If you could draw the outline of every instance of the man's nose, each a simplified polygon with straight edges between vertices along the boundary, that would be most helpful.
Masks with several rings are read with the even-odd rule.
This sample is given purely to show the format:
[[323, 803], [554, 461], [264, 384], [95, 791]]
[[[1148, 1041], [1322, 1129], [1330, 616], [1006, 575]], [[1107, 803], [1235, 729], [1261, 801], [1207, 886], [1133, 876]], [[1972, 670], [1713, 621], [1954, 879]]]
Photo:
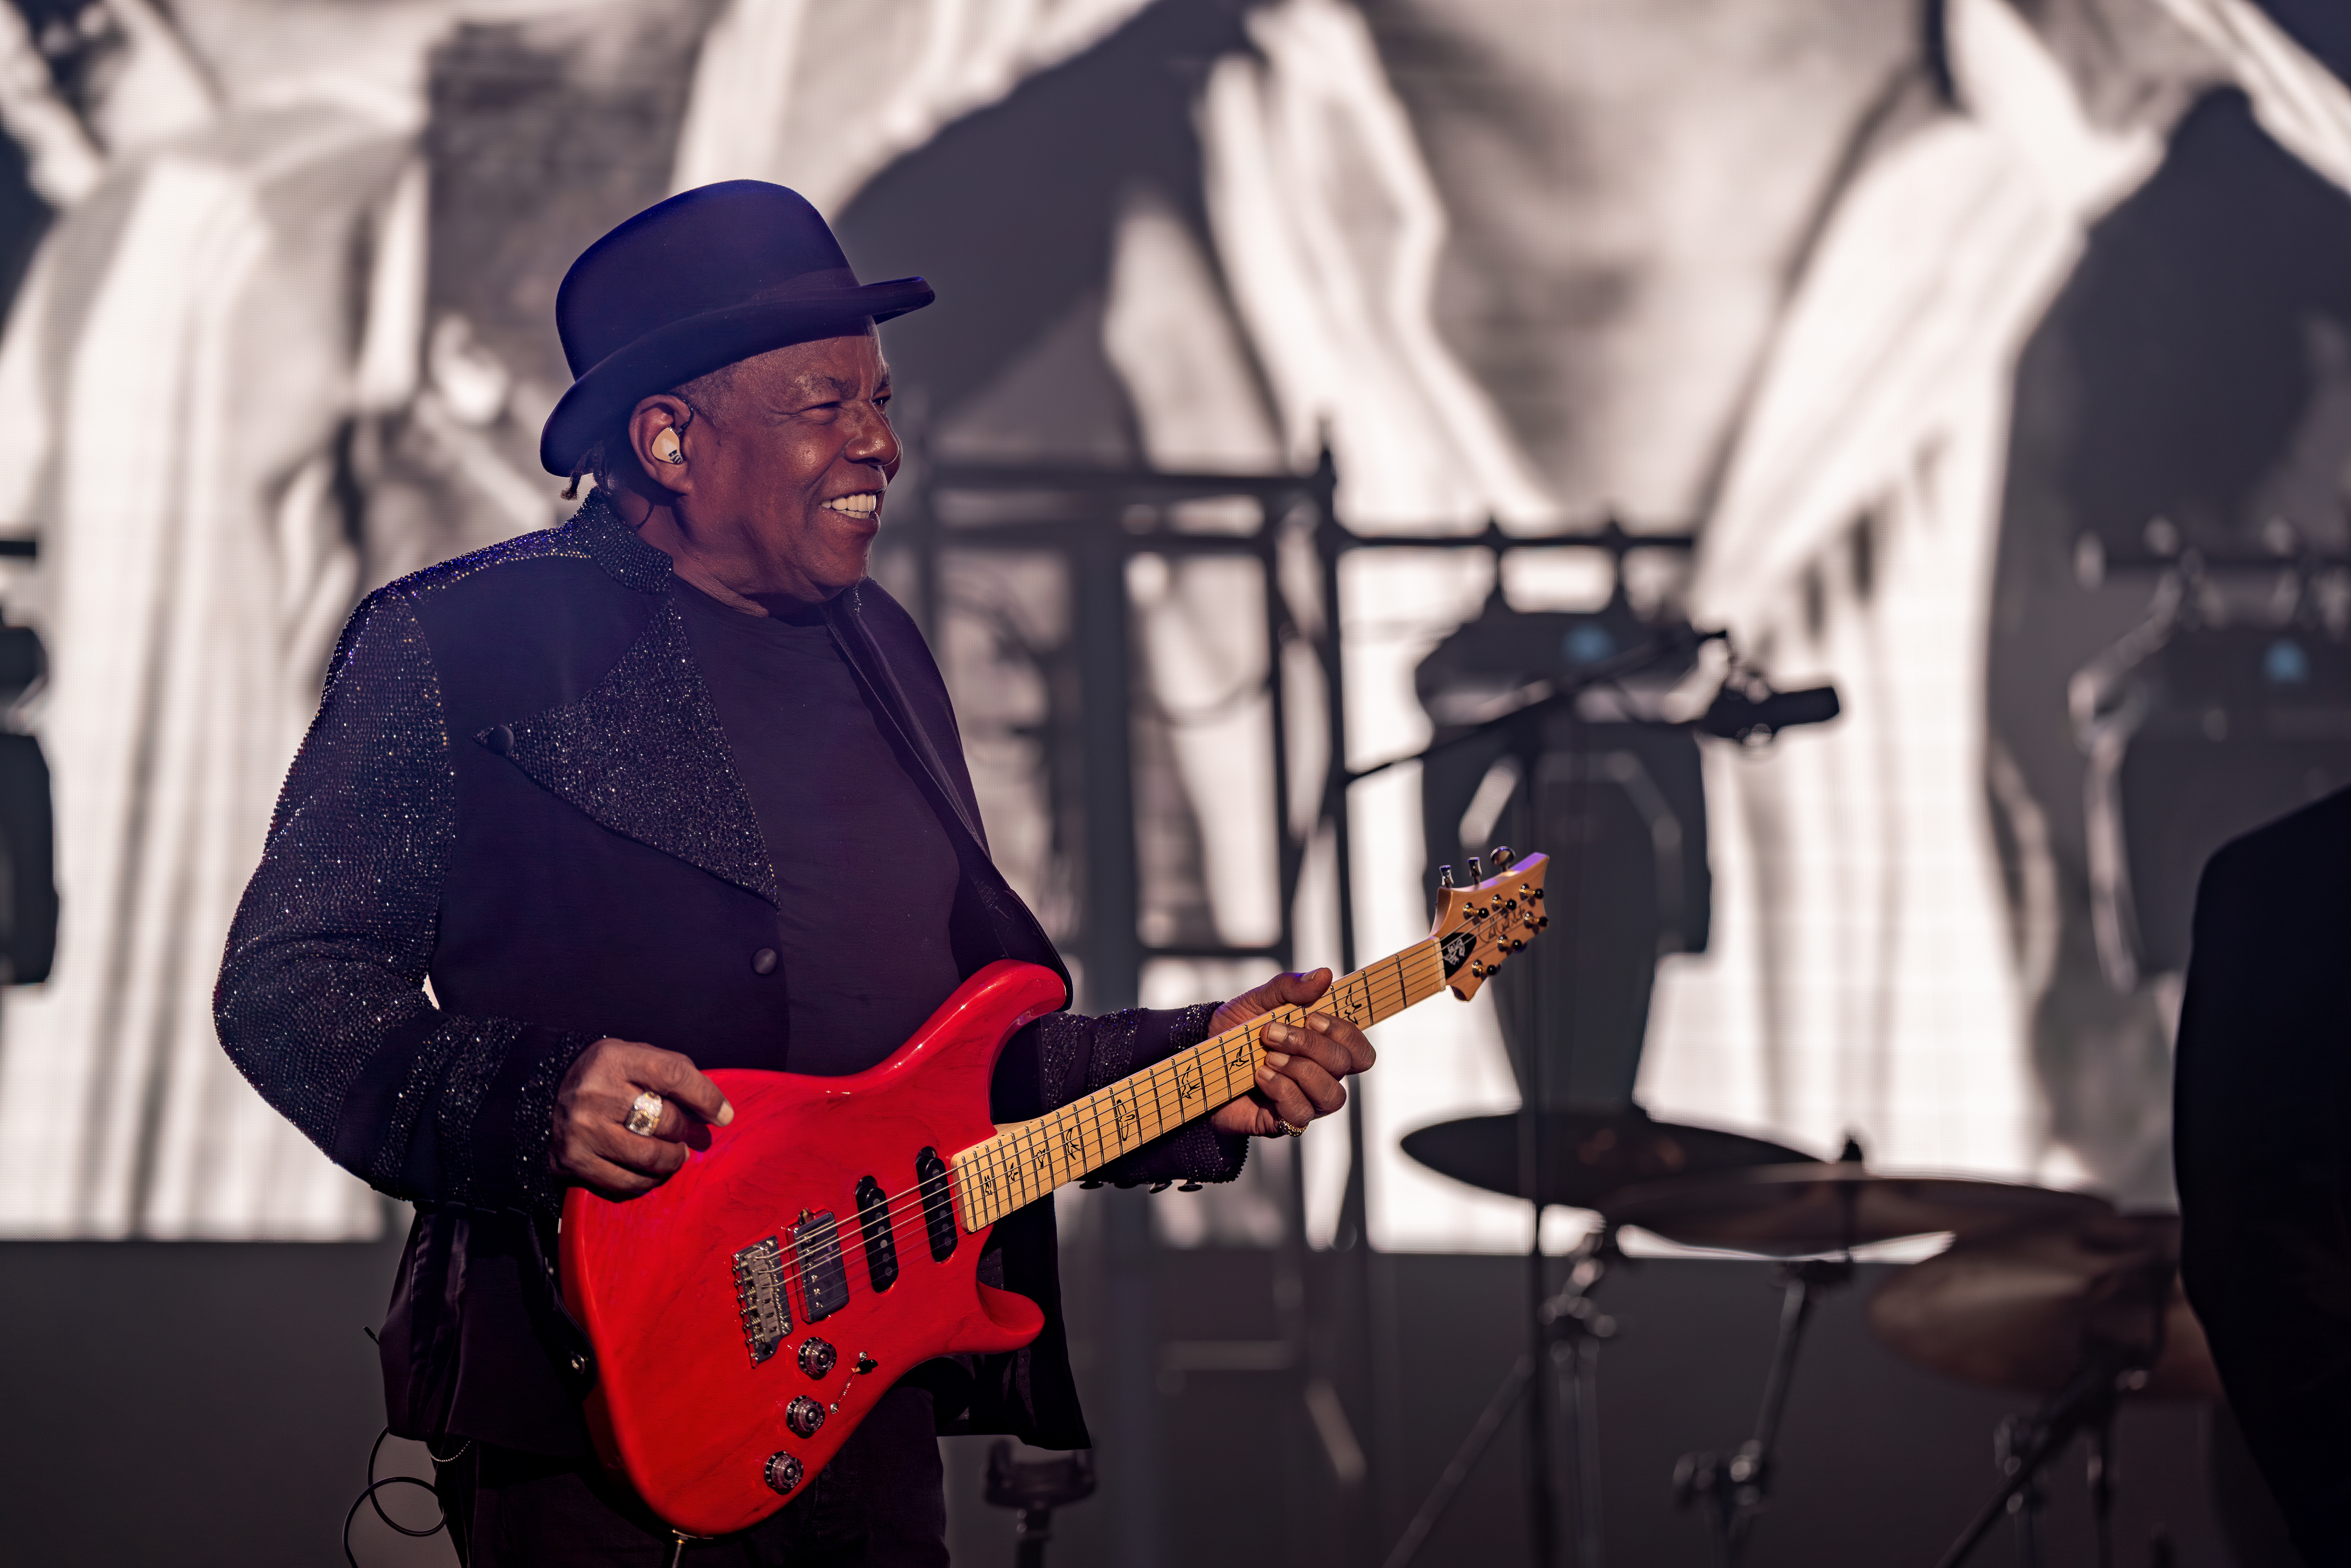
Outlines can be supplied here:
[[852, 462], [875, 465], [893, 473], [902, 458], [899, 442], [884, 411], [872, 403], [864, 403], [859, 408], [859, 425], [849, 442], [845, 455]]

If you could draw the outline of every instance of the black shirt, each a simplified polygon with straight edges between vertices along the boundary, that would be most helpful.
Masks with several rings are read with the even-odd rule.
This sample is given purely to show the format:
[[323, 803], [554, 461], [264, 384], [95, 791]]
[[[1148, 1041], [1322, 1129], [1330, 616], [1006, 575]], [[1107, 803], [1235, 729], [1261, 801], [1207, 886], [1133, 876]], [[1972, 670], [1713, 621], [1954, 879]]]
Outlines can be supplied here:
[[773, 1067], [818, 1075], [841, 1075], [872, 1067], [902, 1045], [963, 979], [949, 932], [962, 869], [946, 825], [814, 606], [777, 617], [734, 611], [679, 580], [674, 582], [692, 646], [768, 847], [778, 890], [777, 982], [788, 987], [789, 1037]]

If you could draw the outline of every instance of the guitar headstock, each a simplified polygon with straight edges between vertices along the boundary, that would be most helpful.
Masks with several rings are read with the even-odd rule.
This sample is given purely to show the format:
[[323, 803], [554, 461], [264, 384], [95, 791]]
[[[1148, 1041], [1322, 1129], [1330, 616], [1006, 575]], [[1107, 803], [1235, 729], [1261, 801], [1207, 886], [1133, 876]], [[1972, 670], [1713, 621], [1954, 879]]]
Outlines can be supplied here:
[[1490, 851], [1494, 872], [1489, 876], [1478, 857], [1470, 858], [1471, 886], [1455, 886], [1450, 865], [1442, 868], [1432, 936], [1438, 942], [1448, 986], [1458, 998], [1468, 1000], [1512, 953], [1519, 951], [1548, 923], [1543, 905], [1547, 856], [1536, 852], [1519, 859], [1504, 845]]

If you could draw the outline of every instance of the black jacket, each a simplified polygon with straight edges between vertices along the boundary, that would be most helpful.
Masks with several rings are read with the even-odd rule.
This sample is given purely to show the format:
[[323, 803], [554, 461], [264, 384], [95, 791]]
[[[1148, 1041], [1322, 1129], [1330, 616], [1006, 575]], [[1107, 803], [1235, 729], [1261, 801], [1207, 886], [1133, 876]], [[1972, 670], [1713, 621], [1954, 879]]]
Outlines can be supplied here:
[[2343, 791], [2229, 844], [2209, 862], [2199, 890], [2175, 1079], [2175, 1166], [2183, 1212], [2183, 1283], [2208, 1336], [2234, 1413], [2302, 1552], [2313, 1565], [2351, 1564], [2351, 791]]
[[[392, 1428], [416, 1437], [458, 1435], [550, 1454], [586, 1451], [577, 1401], [594, 1372], [553, 1288], [552, 1227], [562, 1196], [547, 1162], [554, 1092], [580, 1051], [608, 1034], [679, 1050], [705, 1068], [772, 1065], [792, 975], [758, 973], [752, 955], [776, 944], [775, 885], [767, 846], [687, 643], [665, 555], [637, 538], [598, 496], [568, 524], [432, 568], [371, 595], [350, 618], [230, 936], [214, 1005], [222, 1042], [246, 1077], [339, 1164], [419, 1207], [381, 1341]], [[964, 872], [951, 925], [965, 974], [1003, 956], [1066, 970], [1037, 921], [991, 863], [945, 685], [912, 619], [870, 580], [832, 601], [826, 622], [955, 824]], [[982, 1274], [1041, 1303], [1048, 1327], [1026, 1352], [925, 1368], [945, 1427], [1011, 1432], [1050, 1448], [1087, 1442], [1067, 1361], [1050, 1200], [998, 1225]], [[993, 1083], [997, 1120], [1033, 1117], [1206, 1037], [1209, 1007], [1083, 1018], [1058, 1013], [1015, 1036]], [[1113, 1180], [1230, 1179], [1245, 1149], [1196, 1123], [1110, 1167]], [[843, 896], [887, 896], [887, 867], [874, 867], [873, 886]], [[854, 962], [854, 917], [845, 919], [841, 962]]]

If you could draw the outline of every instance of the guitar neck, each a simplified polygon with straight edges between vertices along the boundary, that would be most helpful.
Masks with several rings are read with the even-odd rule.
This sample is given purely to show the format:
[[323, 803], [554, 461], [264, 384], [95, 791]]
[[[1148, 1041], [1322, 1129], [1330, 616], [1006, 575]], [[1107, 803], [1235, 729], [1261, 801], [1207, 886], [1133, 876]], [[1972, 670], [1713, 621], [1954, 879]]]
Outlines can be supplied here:
[[[977, 1231], [1042, 1196], [1251, 1091], [1265, 1052], [1261, 1033], [1270, 1022], [1301, 1020], [1309, 1009], [1287, 1005], [1241, 1024], [1034, 1121], [1004, 1126], [995, 1136], [955, 1156], [958, 1213], [964, 1230]], [[1341, 978], [1311, 1010], [1341, 1016], [1361, 1027], [1377, 1023], [1447, 988], [1447, 973], [1437, 940], [1432, 937]]]

